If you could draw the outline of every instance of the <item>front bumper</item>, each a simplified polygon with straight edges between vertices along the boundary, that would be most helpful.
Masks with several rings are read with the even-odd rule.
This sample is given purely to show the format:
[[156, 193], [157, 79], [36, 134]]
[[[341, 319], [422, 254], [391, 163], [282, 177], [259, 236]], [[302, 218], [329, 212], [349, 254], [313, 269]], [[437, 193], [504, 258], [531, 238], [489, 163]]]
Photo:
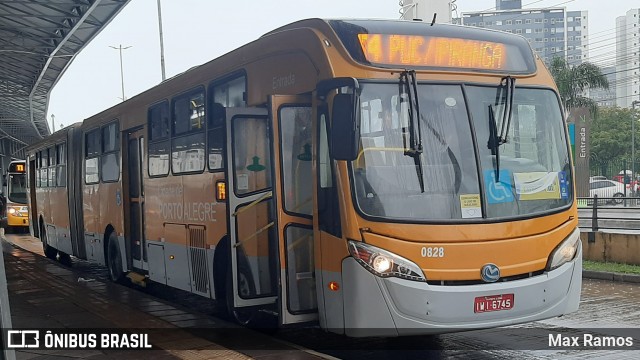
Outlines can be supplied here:
[[[582, 250], [580, 246], [575, 259], [552, 271], [526, 279], [486, 284], [455, 286], [430, 285], [426, 283], [393, 278], [380, 278], [369, 272], [350, 257], [343, 261], [343, 276], [345, 327], [345, 333], [350, 336], [396, 336], [440, 333], [503, 326], [540, 320], [559, 316], [578, 310], [582, 280]], [[501, 295], [499, 294], [514, 294], [514, 304], [512, 309], [492, 312], [474, 313], [474, 298], [481, 296]]]

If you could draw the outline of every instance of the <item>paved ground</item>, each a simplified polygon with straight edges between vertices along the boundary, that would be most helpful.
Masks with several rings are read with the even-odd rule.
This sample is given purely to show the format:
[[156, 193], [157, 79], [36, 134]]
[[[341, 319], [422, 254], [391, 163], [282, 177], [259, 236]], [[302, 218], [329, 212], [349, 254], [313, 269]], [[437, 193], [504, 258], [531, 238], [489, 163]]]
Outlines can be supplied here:
[[[276, 346], [270, 344], [273, 340], [263, 335], [234, 325], [225, 321], [158, 298], [132, 287], [127, 287], [105, 281], [106, 271], [94, 265], [77, 260], [72, 268], [63, 266], [59, 263], [12, 245], [3, 239], [2, 244], [5, 261], [13, 328], [32, 329], [54, 328], [79, 329], [83, 328], [100, 329], [124, 329], [132, 333], [143, 332], [152, 334], [151, 344], [160, 350], [131, 351], [115, 350], [21, 350], [17, 352], [17, 359], [43, 359], [66, 358], [101, 359], [145, 358], [164, 359], [178, 358], [185, 359], [244, 359], [255, 358], [268, 360], [285, 358], [294, 359], [310, 359], [318, 357], [279, 342]], [[220, 344], [216, 339], [226, 332], [251, 336], [258, 343], [269, 350], [261, 350], [259, 345], [242, 352], [234, 351]], [[41, 253], [36, 247], [37, 243], [27, 237], [9, 236], [13, 240]], [[201, 329], [213, 329], [207, 334], [193, 334]], [[233, 346], [231, 339], [220, 339]]]
[[[69, 326], [101, 324], [110, 327], [142, 327], [167, 326], [172, 336], [174, 331], [185, 331], [193, 337], [186, 336], [163, 344], [166, 351], [159, 351], [151, 356], [161, 358], [251, 358], [266, 359], [335, 358], [372, 360], [393, 358], [486, 359], [500, 358], [547, 359], [567, 358], [574, 359], [603, 358], [607, 359], [640, 358], [640, 352], [621, 349], [598, 350], [588, 349], [547, 349], [538, 339], [552, 333], [569, 334], [601, 328], [605, 331], [621, 329], [634, 336], [640, 335], [640, 284], [584, 279], [580, 311], [562, 317], [513, 327], [434, 336], [424, 336], [394, 339], [371, 338], [365, 339], [352, 339], [326, 333], [317, 328], [285, 329], [272, 336], [237, 328], [219, 318], [207, 299], [161, 286], [152, 286], [146, 289], [116, 285], [109, 282], [104, 269], [77, 259], [71, 269], [47, 259], [5, 244], [9, 275], [12, 304], [22, 302], [17, 308], [17, 318], [38, 324], [41, 318], [56, 325]], [[99, 358], [139, 357], [141, 353], [105, 352], [72, 353], [47, 355]], [[12, 240], [41, 253], [39, 241], [24, 236], [8, 237]], [[25, 359], [45, 355], [37, 351], [20, 355]], [[208, 332], [207, 328], [227, 330], [227, 337], [218, 331]], [[187, 332], [197, 328], [198, 334]]]

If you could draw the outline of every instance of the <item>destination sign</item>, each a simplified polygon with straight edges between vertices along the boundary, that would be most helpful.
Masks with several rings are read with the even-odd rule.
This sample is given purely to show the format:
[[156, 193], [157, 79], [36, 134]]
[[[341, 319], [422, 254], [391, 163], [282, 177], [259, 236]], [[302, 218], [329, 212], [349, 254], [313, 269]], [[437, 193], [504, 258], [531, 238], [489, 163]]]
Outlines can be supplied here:
[[508, 52], [505, 44], [493, 42], [457, 38], [435, 37], [416, 35], [374, 34], [358, 34], [359, 41], [366, 59], [371, 63], [391, 65], [402, 65], [489, 70], [507, 70], [507, 60]]

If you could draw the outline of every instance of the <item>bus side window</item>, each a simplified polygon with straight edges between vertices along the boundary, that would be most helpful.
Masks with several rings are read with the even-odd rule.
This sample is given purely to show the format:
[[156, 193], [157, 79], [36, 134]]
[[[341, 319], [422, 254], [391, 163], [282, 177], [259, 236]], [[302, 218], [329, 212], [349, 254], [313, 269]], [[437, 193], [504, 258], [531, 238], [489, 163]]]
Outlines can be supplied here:
[[46, 188], [48, 185], [48, 168], [47, 170], [49, 157], [48, 154], [48, 149], [40, 151], [40, 187]]
[[85, 134], [85, 184], [94, 184], [99, 182], [99, 157], [101, 150], [101, 144], [100, 129], [98, 128]]
[[225, 169], [225, 127], [224, 108], [229, 107], [246, 107], [246, 78], [243, 74], [239, 76], [233, 75], [230, 77], [216, 80], [209, 85], [209, 105], [210, 107], [207, 130], [207, 152], [208, 166], [210, 171], [218, 171]]
[[148, 119], [149, 136], [148, 155], [148, 171], [150, 177], [168, 176], [170, 165], [169, 159], [170, 143], [169, 106], [168, 101], [164, 101], [149, 108], [147, 113]]
[[57, 168], [56, 167], [57, 163], [56, 154], [56, 148], [55, 146], [49, 149], [49, 162], [48, 183], [48, 187], [56, 187], [57, 185], [56, 180], [56, 172]]
[[205, 166], [205, 98], [204, 89], [200, 88], [178, 97], [172, 101], [173, 111], [173, 133], [171, 148], [171, 165], [173, 174], [194, 173], [198, 173], [203, 171]]
[[103, 182], [113, 182], [119, 180], [120, 172], [119, 155], [120, 143], [119, 138], [120, 134], [119, 129], [119, 124], [117, 121], [102, 127], [101, 132], [103, 149], [100, 157], [101, 167], [101, 177]]
[[57, 186], [62, 187], [66, 187], [66, 143], [62, 143], [56, 146], [57, 150]]
[[224, 115], [224, 106], [219, 103], [213, 103], [211, 107], [209, 122], [207, 133], [208, 165], [210, 171], [220, 170], [224, 169], [224, 144], [225, 128], [224, 124], [225, 120]]

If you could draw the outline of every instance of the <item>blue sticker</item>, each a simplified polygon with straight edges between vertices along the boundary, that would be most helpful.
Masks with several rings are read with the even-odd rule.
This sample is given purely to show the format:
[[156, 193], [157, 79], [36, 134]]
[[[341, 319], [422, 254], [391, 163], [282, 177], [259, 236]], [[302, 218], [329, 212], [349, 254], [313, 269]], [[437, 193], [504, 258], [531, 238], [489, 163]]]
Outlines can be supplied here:
[[120, 189], [117, 189], [116, 192], [116, 202], [117, 206], [120, 206], [121, 204], [121, 194]]
[[488, 203], [491, 204], [510, 202], [514, 201], [514, 197], [512, 191], [512, 184], [511, 175], [509, 170], [500, 170], [499, 175], [499, 182], [496, 181], [496, 170], [484, 170], [484, 177], [486, 188]]
[[568, 182], [565, 171], [560, 171], [559, 173], [558, 171], [558, 176], [560, 189], [560, 193], [561, 199], [568, 199], [569, 195], [568, 191]]

